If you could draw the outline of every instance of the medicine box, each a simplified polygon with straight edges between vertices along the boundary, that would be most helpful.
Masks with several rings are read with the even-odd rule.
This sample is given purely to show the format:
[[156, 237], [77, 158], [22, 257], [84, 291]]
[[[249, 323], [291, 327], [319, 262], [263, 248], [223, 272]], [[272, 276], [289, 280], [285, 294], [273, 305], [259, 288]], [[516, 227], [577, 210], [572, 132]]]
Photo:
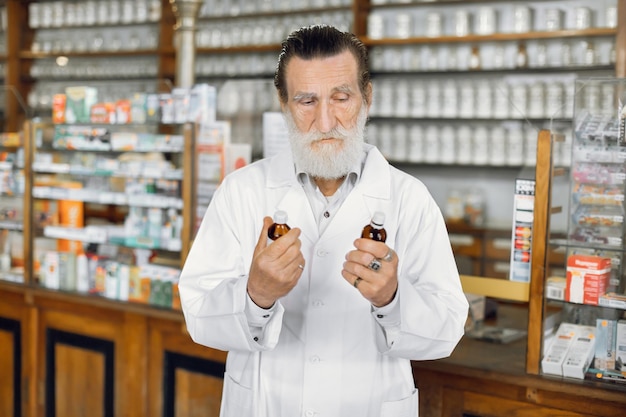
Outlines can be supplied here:
[[611, 258], [591, 255], [574, 254], [568, 257], [566, 276], [565, 301], [576, 303], [594, 305], [598, 305], [599, 297], [605, 294], [610, 275], [611, 265]]
[[574, 341], [578, 331], [578, 326], [570, 323], [561, 323], [552, 342], [548, 348], [546, 353], [543, 358], [541, 363], [543, 373], [562, 376], [563, 374], [562, 365], [567, 355], [568, 350]]
[[595, 335], [595, 327], [591, 326], [578, 326], [577, 334], [570, 346], [563, 362], [562, 368], [564, 377], [570, 377], [580, 379], [584, 379], [585, 373], [589, 367], [594, 357], [595, 345], [596, 340]]
[[532, 232], [535, 191], [535, 180], [517, 178], [515, 182], [515, 188], [513, 218], [513, 226], [510, 262], [510, 281], [530, 282], [531, 262], [531, 250]]
[[615, 369], [615, 356], [617, 321], [613, 320], [599, 318], [596, 321], [596, 334], [597, 342], [595, 352], [595, 357], [594, 368], [601, 370], [611, 370]]
[[97, 89], [93, 87], [81, 86], [70, 86], [65, 89], [66, 100], [65, 113], [65, 119], [67, 123], [90, 123], [91, 108], [97, 101]]

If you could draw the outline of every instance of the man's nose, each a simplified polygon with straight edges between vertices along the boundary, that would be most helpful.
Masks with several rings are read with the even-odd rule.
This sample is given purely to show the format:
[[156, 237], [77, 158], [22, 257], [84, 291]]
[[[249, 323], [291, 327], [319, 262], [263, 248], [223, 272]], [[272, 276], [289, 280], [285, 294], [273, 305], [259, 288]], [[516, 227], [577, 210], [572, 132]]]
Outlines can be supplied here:
[[322, 133], [326, 133], [332, 130], [336, 125], [336, 119], [334, 109], [330, 103], [326, 102], [320, 102], [317, 110], [316, 119], [316, 126], [318, 131]]

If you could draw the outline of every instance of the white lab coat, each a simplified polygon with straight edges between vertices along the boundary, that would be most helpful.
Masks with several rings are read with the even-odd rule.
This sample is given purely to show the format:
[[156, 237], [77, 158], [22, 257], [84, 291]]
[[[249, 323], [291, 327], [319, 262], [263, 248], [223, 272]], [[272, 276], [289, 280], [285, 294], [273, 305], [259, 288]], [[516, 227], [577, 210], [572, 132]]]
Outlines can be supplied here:
[[[418, 412], [417, 396], [409, 360], [427, 360], [449, 356], [462, 335], [469, 305], [462, 290], [442, 215], [425, 186], [415, 178], [390, 166], [376, 148], [365, 144], [367, 156], [362, 176], [323, 234], [318, 237], [318, 228], [302, 186], [297, 182], [290, 151], [237, 170], [226, 178], [215, 194], [205, 215], [182, 272], [179, 287], [187, 328], [195, 342], [228, 352], [221, 417], [416, 417]], [[265, 216], [270, 216], [278, 209], [288, 212], [290, 226], [301, 228], [302, 251], [307, 264], [298, 283], [290, 293], [278, 301], [263, 328], [262, 337], [255, 341], [245, 311], [247, 301], [246, 284], [253, 253]], [[341, 276], [342, 264], [364, 226], [378, 209], [386, 214], [387, 244], [396, 251], [399, 259], [398, 273], [397, 314], [379, 317], [367, 300]]]

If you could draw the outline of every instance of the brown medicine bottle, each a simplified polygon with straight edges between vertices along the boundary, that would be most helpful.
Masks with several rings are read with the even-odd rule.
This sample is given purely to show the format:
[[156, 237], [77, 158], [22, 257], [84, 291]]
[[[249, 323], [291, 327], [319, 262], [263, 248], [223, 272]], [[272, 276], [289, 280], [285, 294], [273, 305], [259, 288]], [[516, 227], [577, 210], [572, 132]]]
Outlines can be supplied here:
[[376, 241], [385, 242], [387, 235], [386, 231], [384, 227], [385, 216], [384, 212], [376, 211], [373, 216], [370, 223], [364, 227], [362, 232], [361, 237], [371, 239]]
[[274, 214], [273, 218], [274, 222], [268, 229], [268, 237], [272, 242], [288, 232], [290, 228], [287, 224], [288, 216], [286, 212], [281, 210], [277, 210]]

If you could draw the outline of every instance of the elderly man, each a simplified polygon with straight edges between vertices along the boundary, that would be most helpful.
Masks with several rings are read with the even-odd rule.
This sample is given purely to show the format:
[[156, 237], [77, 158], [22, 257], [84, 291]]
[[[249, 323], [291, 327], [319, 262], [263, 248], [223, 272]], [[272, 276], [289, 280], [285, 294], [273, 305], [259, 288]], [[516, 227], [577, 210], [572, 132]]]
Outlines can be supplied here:
[[[199, 344], [228, 351], [221, 417], [390, 417], [417, 416], [418, 398], [409, 361], [448, 357], [462, 336], [468, 308], [461, 286], [442, 214], [425, 186], [417, 179], [390, 166], [378, 150], [364, 141], [365, 127], [372, 94], [366, 47], [353, 35], [328, 26], [311, 26], [294, 31], [283, 43], [274, 80], [289, 132], [291, 149], [272, 158], [260, 160], [227, 176], [211, 201], [182, 272], [179, 285], [185, 319], [192, 338]], [[376, 211], [384, 212], [387, 241], [382, 242], [361, 238], [361, 231]], [[291, 231], [268, 244], [267, 233], [276, 210], [286, 211]]]

